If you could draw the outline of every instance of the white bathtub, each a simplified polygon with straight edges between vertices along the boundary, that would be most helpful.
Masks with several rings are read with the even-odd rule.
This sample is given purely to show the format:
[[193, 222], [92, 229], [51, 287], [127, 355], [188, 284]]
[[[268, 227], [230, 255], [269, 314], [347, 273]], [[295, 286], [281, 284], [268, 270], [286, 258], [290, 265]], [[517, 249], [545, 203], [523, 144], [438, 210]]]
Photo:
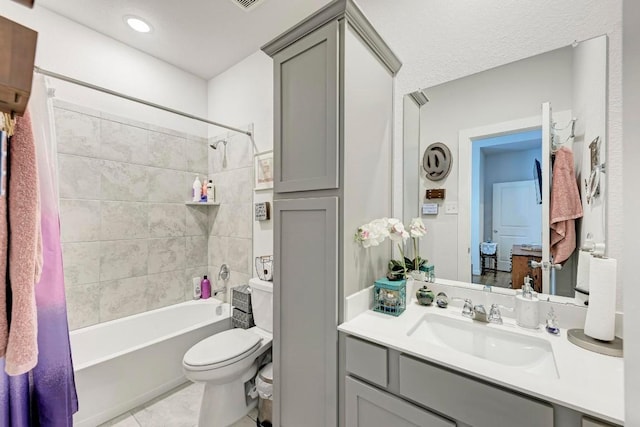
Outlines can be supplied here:
[[152, 399], [186, 381], [182, 371], [182, 357], [190, 347], [204, 338], [227, 329], [231, 328], [229, 305], [212, 298], [208, 300], [191, 301], [76, 330], [70, 333], [76, 384], [79, 402], [79, 411], [74, 417], [74, 426], [79, 427], [94, 427]]

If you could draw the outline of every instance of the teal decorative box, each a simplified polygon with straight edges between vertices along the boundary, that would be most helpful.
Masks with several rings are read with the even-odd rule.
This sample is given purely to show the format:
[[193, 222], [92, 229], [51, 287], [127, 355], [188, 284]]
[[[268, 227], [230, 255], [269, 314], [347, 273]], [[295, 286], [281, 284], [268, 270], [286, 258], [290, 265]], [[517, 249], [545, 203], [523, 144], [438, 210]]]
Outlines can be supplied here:
[[379, 312], [395, 316], [399, 316], [406, 308], [406, 280], [392, 281], [386, 278], [382, 278], [375, 281], [374, 286], [374, 301], [373, 310]]

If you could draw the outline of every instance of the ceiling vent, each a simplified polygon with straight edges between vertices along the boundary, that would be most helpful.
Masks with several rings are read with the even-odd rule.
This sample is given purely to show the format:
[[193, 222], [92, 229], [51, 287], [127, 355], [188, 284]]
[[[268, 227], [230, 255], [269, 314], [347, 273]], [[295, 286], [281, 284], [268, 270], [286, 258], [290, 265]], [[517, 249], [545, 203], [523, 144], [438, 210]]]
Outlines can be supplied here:
[[231, 0], [232, 2], [243, 10], [248, 11], [252, 10], [264, 2], [266, 0]]

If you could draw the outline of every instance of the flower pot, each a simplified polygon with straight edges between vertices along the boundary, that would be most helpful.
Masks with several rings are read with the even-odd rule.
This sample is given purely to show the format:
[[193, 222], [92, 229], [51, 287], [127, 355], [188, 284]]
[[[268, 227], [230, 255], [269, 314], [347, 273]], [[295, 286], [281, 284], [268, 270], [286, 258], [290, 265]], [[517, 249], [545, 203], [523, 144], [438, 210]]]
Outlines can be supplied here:
[[427, 273], [423, 271], [416, 270], [412, 270], [414, 271], [409, 272], [409, 276], [415, 280], [418, 281], [427, 281]]

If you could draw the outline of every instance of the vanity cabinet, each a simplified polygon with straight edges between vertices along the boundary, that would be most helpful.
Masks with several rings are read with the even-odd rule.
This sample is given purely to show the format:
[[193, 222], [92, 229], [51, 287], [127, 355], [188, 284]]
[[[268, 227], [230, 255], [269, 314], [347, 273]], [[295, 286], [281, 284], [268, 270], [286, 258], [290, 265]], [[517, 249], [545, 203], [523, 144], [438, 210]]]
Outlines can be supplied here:
[[391, 247], [380, 247], [375, 258], [369, 250], [367, 259], [355, 259], [357, 250], [353, 237], [358, 226], [375, 218], [391, 216], [393, 111], [393, 79], [401, 64], [354, 3], [350, 0], [336, 0], [261, 48], [273, 58], [274, 72], [274, 367], [274, 425], [285, 427], [332, 427], [343, 424], [341, 406], [344, 382], [340, 381], [339, 371], [341, 366], [337, 326], [343, 321], [344, 296], [371, 285], [375, 279], [384, 275], [391, 252]]
[[347, 377], [345, 389], [346, 421], [347, 427], [440, 427], [455, 427], [456, 423], [405, 401], [388, 393], [383, 392], [360, 381]]
[[345, 336], [346, 350], [345, 404], [347, 427], [374, 426], [430, 426], [487, 427], [515, 426], [522, 427], [614, 427], [614, 425], [589, 417], [573, 410], [507, 389], [385, 347], [359, 338]]

